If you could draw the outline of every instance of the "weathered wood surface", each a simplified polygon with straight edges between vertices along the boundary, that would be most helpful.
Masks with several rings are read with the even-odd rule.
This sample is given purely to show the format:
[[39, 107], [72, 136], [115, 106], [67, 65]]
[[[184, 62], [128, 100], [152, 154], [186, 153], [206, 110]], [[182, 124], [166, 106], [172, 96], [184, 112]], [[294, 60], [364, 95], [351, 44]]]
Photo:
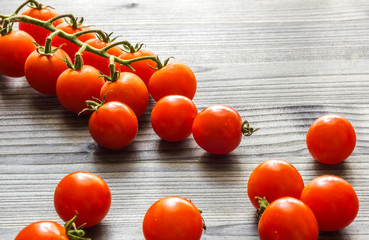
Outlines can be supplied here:
[[[96, 173], [107, 181], [112, 193], [112, 208], [101, 224], [87, 231], [89, 237], [98, 240], [143, 239], [141, 227], [143, 217], [149, 206], [159, 198], [170, 195], [178, 195], [191, 199], [203, 212], [208, 228], [202, 239], [258, 239], [255, 211], [248, 199], [246, 187], [249, 174], [262, 161], [272, 158], [282, 158], [292, 163], [301, 173], [306, 183], [316, 176], [329, 173], [343, 177], [354, 186], [360, 201], [360, 211], [355, 221], [347, 228], [337, 232], [321, 234], [320, 239], [351, 240], [365, 240], [369, 238], [369, 8], [368, 1], [341, 0], [323, 1], [319, 0], [307, 1], [288, 0], [282, 1], [253, 1], [249, 0], [207, 1], [134, 0], [130, 1], [60, 1], [44, 0], [43, 4], [54, 6], [59, 13], [73, 13], [86, 19], [85, 23], [108, 32], [113, 32], [134, 43], [140, 41], [162, 58], [173, 56], [193, 69], [198, 79], [198, 90], [194, 100], [199, 110], [213, 104], [225, 104], [233, 107], [254, 126], [262, 129], [251, 137], [244, 138], [239, 148], [225, 156], [214, 156], [206, 153], [196, 145], [192, 137], [180, 143], [168, 143], [160, 140], [150, 127], [150, 112], [155, 102], [151, 100], [147, 111], [140, 120], [139, 133], [133, 144], [121, 151], [113, 152], [99, 148], [89, 136], [86, 118], [80, 118], [64, 110], [54, 96], [44, 96], [31, 89], [24, 78], [8, 78], [0, 74], [0, 239], [12, 239], [27, 224], [40, 220], [60, 221], [53, 208], [53, 192], [60, 179], [72, 171], [82, 170]], [[357, 146], [351, 157], [341, 164], [329, 166], [316, 163], [309, 155], [305, 142], [306, 130], [316, 118], [327, 113], [335, 113], [345, 116], [355, 127], [357, 134]], [[21, 2], [0, 0], [0, 14], [12, 13]]]

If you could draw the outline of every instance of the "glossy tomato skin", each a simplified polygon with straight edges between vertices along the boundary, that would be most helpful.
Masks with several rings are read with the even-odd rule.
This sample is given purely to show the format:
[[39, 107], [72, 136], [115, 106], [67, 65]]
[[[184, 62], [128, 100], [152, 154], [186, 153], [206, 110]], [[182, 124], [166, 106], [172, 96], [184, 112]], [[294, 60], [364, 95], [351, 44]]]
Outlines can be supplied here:
[[31, 53], [37, 48], [33, 43], [35, 41], [32, 36], [25, 32], [20, 30], [13, 30], [8, 34], [0, 37], [0, 73], [10, 77], [20, 77], [24, 76], [24, 67], [26, 60]]
[[242, 139], [242, 120], [238, 112], [234, 109], [228, 106], [224, 105], [214, 105], [206, 108], [199, 113], [195, 119], [193, 123], [192, 129], [192, 133], [195, 140], [199, 146], [208, 152], [214, 154], [224, 154], [228, 153], [232, 151], [238, 147]]
[[259, 204], [256, 198], [257, 197], [265, 198], [268, 202], [272, 202], [277, 199], [283, 197], [287, 196], [292, 197], [299, 199], [302, 191], [304, 187], [304, 183], [302, 178], [300, 174], [296, 168], [291, 164], [283, 160], [279, 159], [272, 159], [265, 161], [256, 167], [251, 174], [248, 181], [247, 190], [249, 198], [251, 202], [255, 208], [259, 208]]
[[116, 81], [106, 81], [102, 88], [100, 92], [100, 100], [105, 96], [105, 102], [115, 101], [119, 101], [128, 105], [135, 113], [138, 118], [143, 115], [147, 108], [149, 101], [149, 94], [146, 86], [142, 80], [136, 75], [132, 73], [126, 72], [122, 72], [119, 77]]
[[138, 131], [138, 123], [137, 118], [135, 114], [126, 104], [116, 101], [112, 101], [106, 103], [100, 107], [90, 116], [89, 123], [89, 130], [92, 137], [99, 145], [105, 148], [114, 149], [112, 150], [124, 148], [132, 142], [136, 136]]
[[[19, 23], [19, 29], [24, 31], [30, 34], [35, 40], [39, 45], [44, 46], [45, 44], [46, 38], [50, 33], [51, 32], [47, 30], [39, 26], [38, 26], [31, 24], [20, 22]], [[59, 15], [55, 10], [49, 7], [47, 7], [40, 9], [34, 8], [30, 8], [26, 10], [21, 14], [24, 15], [44, 21], [46, 21], [50, 19]], [[54, 20], [53, 25], [56, 26], [62, 23], [64, 21], [61, 19], [59, 19], [55, 21]]]
[[354, 189], [347, 181], [337, 176], [331, 175], [324, 175], [316, 178], [307, 184], [302, 192], [300, 199], [309, 206], [314, 213], [318, 222], [319, 229], [323, 231], [336, 231], [347, 227], [356, 218], [359, 208], [359, 201]]
[[41, 93], [48, 95], [52, 95], [56, 94], [56, 83], [61, 73], [68, 69], [67, 64], [62, 59], [68, 59], [71, 63], [71, 60], [67, 54], [60, 48], [51, 55], [43, 55], [37, 52], [37, 50], [33, 51], [26, 60], [24, 70], [26, 79], [32, 88]]
[[354, 150], [356, 143], [356, 135], [355, 131], [353, 127], [349, 121], [343, 117], [335, 114], [327, 114], [317, 119], [310, 127], [307, 133], [306, 140], [307, 146], [309, 151], [313, 158], [319, 162], [326, 164], [336, 164], [341, 162], [348, 158]]
[[111, 193], [109, 188], [105, 181], [95, 174], [86, 172], [79, 171], [68, 174], [58, 184], [55, 190], [54, 197], [54, 203], [55, 209], [60, 218], [65, 222], [69, 220], [78, 212], [78, 217], [75, 221], [76, 227], [86, 223], [86, 227], [94, 226], [102, 221], [109, 211], [111, 203]]
[[[131, 72], [139, 76], [144, 82], [147, 87], [150, 79], [152, 75], [156, 72], [156, 70], [151, 68], [156, 68], [156, 64], [154, 61], [150, 60], [141, 60], [143, 61], [138, 61], [131, 64], [135, 71], [133, 71], [127, 67], [118, 63], [116, 63], [116, 67], [118, 71], [118, 66], [121, 65], [121, 71], [124, 72]], [[124, 52], [118, 57], [125, 60], [129, 60], [135, 58], [149, 56], [156, 56], [154, 53], [148, 50], [140, 49], [139, 51], [133, 52]]]
[[162, 97], [170, 95], [181, 95], [186, 97], [192, 100], [195, 96], [197, 85], [196, 77], [190, 68], [184, 64], [180, 63], [171, 63], [160, 69], [154, 73], [151, 77], [149, 81], [148, 88], [151, 95], [155, 101], [159, 101]]
[[192, 125], [194, 120], [198, 113], [197, 109], [194, 103], [188, 98], [183, 96], [177, 95], [170, 95], [162, 98], [156, 103], [152, 110], [151, 115], [151, 122], [153, 129], [158, 136], [162, 139], [171, 142], [176, 142], [181, 141], [191, 135], [192, 129]]
[[[105, 75], [110, 76], [109, 59], [105, 58], [93, 53], [86, 51], [83, 54], [83, 56], [84, 64], [93, 66], [94, 67], [99, 70]], [[108, 46], [110, 44], [98, 39], [90, 39], [85, 42], [85, 43], [95, 48], [100, 49], [101, 49]], [[107, 53], [114, 56], [118, 57], [124, 52], [117, 46], [107, 49]]]
[[41, 240], [39, 239], [46, 240], [69, 240], [69, 239], [66, 234], [64, 227], [57, 223], [52, 221], [38, 221], [40, 222], [36, 222], [32, 223], [21, 230], [16, 237], [15, 240]]
[[299, 200], [291, 197], [284, 197], [276, 200], [269, 205], [265, 210], [259, 221], [258, 230], [260, 240], [285, 240], [289, 239], [298, 240], [317, 240], [319, 233], [317, 221], [313, 213], [306, 204]]
[[[52, 40], [52, 45], [56, 47], [63, 45], [62, 48], [70, 57], [72, 59], [74, 59], [76, 53], [79, 49], [80, 48], [76, 45], [70, 42], [69, 41], [58, 36], [55, 36]], [[55, 27], [69, 34], [72, 34], [86, 30], [90, 29], [88, 28], [75, 28], [67, 23], [68, 22], [63, 22]], [[88, 33], [78, 37], [79, 41], [85, 42], [90, 39], [94, 39], [97, 37], [92, 33]]]
[[198, 240], [201, 238], [203, 227], [203, 223], [201, 215], [199, 211], [193, 203], [183, 198], [175, 196], [169, 196], [161, 199], [154, 203], [146, 212], [143, 222], [143, 232], [146, 240]]
[[85, 65], [79, 70], [66, 69], [59, 77], [56, 84], [56, 93], [60, 103], [68, 110], [77, 114], [81, 112], [86, 106], [86, 100], [93, 100], [93, 97], [99, 98], [101, 88], [105, 83], [104, 79], [100, 77], [100, 74], [98, 70], [91, 66]]

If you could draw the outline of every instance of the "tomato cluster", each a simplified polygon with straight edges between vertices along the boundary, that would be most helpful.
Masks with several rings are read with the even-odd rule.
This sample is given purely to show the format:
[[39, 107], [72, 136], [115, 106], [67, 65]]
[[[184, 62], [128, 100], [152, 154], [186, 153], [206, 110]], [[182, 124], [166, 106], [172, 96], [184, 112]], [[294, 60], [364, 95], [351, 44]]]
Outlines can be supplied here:
[[[142, 49], [142, 44], [132, 45], [125, 42], [122, 49], [110, 39], [110, 34], [92, 30], [83, 25], [83, 19], [62, 20], [54, 9], [44, 7], [33, 0], [29, 0], [31, 7], [21, 14], [44, 21], [45, 28], [27, 23], [19, 22], [19, 30], [5, 29], [1, 28], [0, 45], [0, 73], [12, 77], [25, 77], [31, 87], [42, 94], [55, 95], [64, 108], [76, 114], [90, 114], [88, 126], [92, 139], [101, 147], [114, 150], [124, 148], [134, 141], [138, 131], [139, 118], [146, 112], [151, 96], [155, 103], [151, 113], [151, 124], [154, 131], [161, 139], [171, 142], [178, 142], [187, 138], [192, 134], [196, 143], [207, 152], [214, 154], [228, 154], [240, 145], [243, 135], [250, 135], [257, 130], [250, 127], [232, 107], [220, 104], [207, 107], [199, 112], [193, 100], [196, 94], [197, 84], [196, 76], [187, 65], [177, 62], [168, 64], [168, 59], [162, 64], [154, 52]], [[260, 164], [251, 174], [248, 181], [247, 192], [252, 205], [259, 210], [261, 216], [258, 228], [260, 239], [266, 240], [281, 239], [317, 239], [320, 231], [335, 231], [346, 227], [355, 219], [359, 208], [359, 201], [353, 188], [348, 182], [338, 176], [328, 175], [319, 176], [306, 185], [297, 169], [288, 162], [278, 159], [271, 159]], [[74, 172], [62, 179], [57, 186], [54, 195], [55, 210], [62, 220], [68, 222], [64, 228], [55, 222], [47, 221], [35, 222], [24, 228], [17, 236], [15, 240], [47, 238], [64, 240], [71, 239], [84, 239], [83, 227], [91, 227], [102, 221], [109, 211], [111, 200], [111, 194], [108, 186], [101, 178], [94, 174], [85, 172]], [[147, 240], [183, 239], [188, 240], [199, 240], [203, 232], [204, 223], [201, 213], [191, 201], [177, 196], [161, 198], [148, 209], [143, 220], [143, 234]], [[354, 150], [356, 142], [355, 131], [349, 121], [338, 115], [328, 114], [316, 120], [308, 130], [306, 138], [307, 148], [314, 159], [325, 164], [337, 164], [348, 158]], [[120, 64], [118, 59], [124, 60], [127, 64]], [[83, 226], [79, 228], [71, 229], [74, 225]]]

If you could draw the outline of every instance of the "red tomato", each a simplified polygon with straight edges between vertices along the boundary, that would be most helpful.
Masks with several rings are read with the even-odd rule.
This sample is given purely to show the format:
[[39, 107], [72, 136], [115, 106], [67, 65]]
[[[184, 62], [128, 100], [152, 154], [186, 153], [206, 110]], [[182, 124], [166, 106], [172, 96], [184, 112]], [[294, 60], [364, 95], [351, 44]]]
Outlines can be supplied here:
[[0, 73], [10, 77], [20, 77], [24, 76], [24, 65], [28, 56], [37, 48], [33, 43], [35, 41], [32, 36], [25, 32], [20, 30], [13, 30], [8, 34], [0, 37]]
[[307, 133], [306, 140], [307, 146], [310, 153], [314, 159], [322, 163], [329, 164], [336, 164], [341, 162], [348, 158], [354, 150], [356, 143], [356, 136], [355, 131], [350, 122], [346, 119], [338, 115], [334, 114], [329, 114], [323, 116], [319, 118], [312, 124]]
[[51, 95], [56, 94], [56, 84], [57, 80], [61, 73], [68, 69], [67, 64], [62, 59], [68, 59], [71, 63], [71, 60], [67, 54], [61, 49], [59, 49], [50, 55], [44, 55], [40, 54], [37, 50], [33, 51], [26, 60], [24, 70], [26, 79], [32, 88], [39, 92], [44, 94]]
[[[133, 71], [127, 67], [123, 65], [121, 65], [121, 71], [128, 72], [132, 72], [139, 76], [144, 82], [148, 88], [148, 84], [151, 77], [156, 71], [156, 70], [151, 68], [151, 67], [156, 68], [156, 64], [154, 61], [150, 60], [141, 60], [143, 61], [138, 61], [131, 64], [135, 71]], [[141, 49], [135, 52], [124, 52], [118, 57], [125, 60], [129, 60], [135, 58], [149, 56], [156, 56], [154, 53], [148, 50]], [[119, 63], [116, 64], [118, 70]]]
[[291, 197], [284, 197], [276, 200], [269, 205], [265, 210], [259, 221], [258, 230], [260, 240], [317, 240], [319, 233], [317, 221], [313, 213], [306, 204], [299, 200]]
[[[78, 46], [70, 42], [69, 41], [58, 36], [55, 36], [52, 40], [52, 45], [56, 47], [63, 45], [62, 48], [73, 60], [75, 58], [74, 57], [79, 48]], [[56, 26], [59, 29], [69, 34], [72, 34], [86, 30], [90, 29], [88, 28], [75, 28], [66, 22], [64, 22]], [[88, 33], [78, 37], [79, 41], [85, 42], [90, 39], [94, 39], [96, 38], [94, 34], [92, 33]]]
[[160, 99], [155, 105], [152, 110], [151, 117], [151, 122], [153, 129], [158, 136], [164, 140], [172, 142], [177, 142], [185, 139], [191, 134], [192, 130], [192, 125], [194, 120], [198, 113], [197, 109], [194, 103], [188, 98], [183, 96], [177, 95], [170, 95]]
[[304, 187], [304, 183], [302, 178], [300, 174], [296, 168], [292, 165], [284, 160], [276, 159], [271, 159], [262, 163], [254, 169], [249, 178], [247, 188], [248, 195], [250, 200], [255, 208], [259, 208], [259, 204], [256, 198], [257, 197], [265, 198], [269, 203], [279, 198], [289, 196], [289, 197], [300, 198], [301, 193]]
[[[84, 64], [93, 66], [94, 67], [101, 71], [104, 75], [110, 76], [109, 59], [105, 58], [93, 53], [86, 51], [84, 53], [83, 51], [83, 56]], [[90, 39], [85, 42], [85, 43], [95, 48], [100, 49], [107, 47], [111, 43], [107, 43], [99, 39]], [[118, 57], [124, 52], [117, 46], [107, 49], [107, 53], [114, 56]]]
[[76, 225], [79, 226], [86, 223], [85, 227], [91, 227], [101, 222], [107, 214], [110, 208], [111, 202], [111, 193], [109, 188], [105, 181], [98, 176], [91, 173], [78, 171], [69, 174], [62, 179], [58, 184], [55, 190], [54, 197], [54, 203], [55, 209], [60, 218], [64, 221], [71, 219], [78, 211], [78, 217], [75, 221]]
[[145, 84], [143, 82], [138, 76], [132, 73], [126, 72], [122, 72], [117, 80], [113, 81], [106, 81], [100, 92], [100, 100], [105, 96], [105, 102], [115, 101], [119, 101], [128, 105], [136, 114], [137, 118], [141, 116], [145, 111], [148, 105], [149, 99], [149, 94]]
[[203, 221], [200, 212], [193, 203], [184, 198], [173, 196], [160, 199], [151, 206], [146, 213], [143, 222], [143, 232], [146, 240], [198, 240], [201, 238], [203, 227]]
[[92, 100], [92, 97], [99, 98], [101, 88], [105, 83], [104, 79], [100, 77], [100, 74], [98, 70], [91, 66], [85, 65], [79, 70], [66, 69], [59, 77], [57, 81], [56, 88], [56, 93], [58, 98], [60, 102], [64, 107], [70, 111], [78, 114], [80, 112], [86, 107], [86, 100]]
[[[36, 41], [39, 45], [44, 46], [46, 37], [50, 34], [50, 31], [46, 30], [43, 28], [39, 26], [31, 24], [20, 22], [19, 23], [19, 29], [24, 31], [30, 34]], [[30, 8], [26, 10], [22, 13], [22, 15], [26, 15], [30, 17], [38, 19], [44, 21], [46, 21], [50, 19], [59, 15], [55, 10], [49, 7], [43, 7], [39, 9], [37, 8]], [[60, 24], [63, 23], [63, 19], [59, 19], [53, 22], [54, 27]]]
[[196, 92], [197, 84], [195, 75], [189, 67], [181, 63], [171, 63], [160, 69], [153, 74], [150, 79], [148, 86], [149, 91], [154, 100], [157, 101], [161, 99], [162, 97], [170, 95], [181, 95], [186, 97], [192, 100], [194, 97]]
[[359, 202], [354, 189], [347, 181], [339, 177], [331, 175], [324, 175], [316, 178], [307, 184], [302, 192], [300, 199], [308, 205], [314, 213], [318, 222], [319, 229], [323, 231], [334, 231], [342, 229], [349, 225], [355, 219], [359, 209]]
[[138, 123], [137, 118], [135, 114], [126, 104], [116, 101], [112, 101], [106, 103], [99, 107], [97, 111], [94, 111], [89, 120], [89, 130], [92, 137], [100, 146], [110, 149], [120, 149], [125, 147], [131, 143], [137, 135], [138, 129]]
[[224, 154], [228, 153], [232, 151], [239, 146], [243, 135], [242, 132], [242, 120], [238, 112], [232, 108], [224, 105], [214, 105], [204, 109], [198, 114], [193, 123], [192, 129], [192, 133], [195, 140], [199, 146], [210, 153], [217, 154]]
[[25, 227], [24, 229], [19, 232], [15, 239], [16, 240], [41, 240], [39, 239], [46, 240], [70, 240], [67, 236], [66, 229], [65, 231], [64, 227], [57, 223], [52, 221], [38, 221], [40, 222], [35, 222]]

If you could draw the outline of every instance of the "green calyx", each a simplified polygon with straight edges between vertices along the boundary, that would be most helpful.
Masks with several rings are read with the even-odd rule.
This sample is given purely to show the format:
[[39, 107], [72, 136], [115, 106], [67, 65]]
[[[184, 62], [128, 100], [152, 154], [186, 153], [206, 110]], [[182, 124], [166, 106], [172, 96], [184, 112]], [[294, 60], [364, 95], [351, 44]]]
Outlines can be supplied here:
[[263, 198], [257, 196], [255, 197], [257, 200], [259, 205], [259, 209], [257, 209], [257, 213], [259, 217], [260, 219], [262, 215], [267, 207], [269, 206], [269, 203], [264, 196]]
[[69, 25], [76, 29], [84, 28], [89, 27], [84, 25], [83, 24], [84, 19], [83, 17], [77, 18], [79, 17], [71, 18], [69, 19], [71, 20], [66, 20], [65, 18], [65, 20]]
[[101, 31], [102, 32], [96, 32], [96, 35], [99, 40], [106, 43], [111, 43], [115, 41], [119, 36], [112, 38], [111, 37], [113, 33], [112, 31], [110, 34], [109, 34], [105, 32]]
[[86, 102], [87, 108], [84, 109], [80, 112], [79, 112], [78, 116], [84, 112], [87, 111], [98, 112], [99, 107], [101, 107], [105, 102], [106, 95], [112, 91], [108, 91], [104, 96], [102, 100], [99, 99], [95, 97], [91, 97], [95, 100], [87, 100]]
[[156, 63], [156, 68], [153, 67], [149, 65], [149, 67], [155, 70], [159, 70], [165, 67], [165, 65], [166, 67], [168, 63], [171, 58], [175, 59], [173, 58], [175, 57], [170, 57], [165, 60], [163, 64], [159, 58], [159, 56], [156, 56], [155, 60], [154, 60]]
[[249, 122], [246, 120], [244, 120], [242, 124], [241, 130], [243, 134], [243, 135], [247, 136], [251, 136], [255, 131], [259, 130], [259, 128], [253, 128], [249, 126]]
[[127, 52], [128, 53], [134, 53], [139, 51], [144, 46], [146, 45], [142, 43], [137, 43], [134, 45], [130, 44], [132, 43], [127, 42], [127, 44], [123, 45], [123, 51]]
[[85, 225], [85, 223], [78, 227], [77, 228], [74, 222], [78, 216], [78, 215], [77, 211], [76, 214], [72, 219], [65, 223], [64, 227], [65, 231], [66, 234], [69, 240], [92, 240], [89, 238], [84, 238], [85, 233], [84, 230], [82, 230]]

